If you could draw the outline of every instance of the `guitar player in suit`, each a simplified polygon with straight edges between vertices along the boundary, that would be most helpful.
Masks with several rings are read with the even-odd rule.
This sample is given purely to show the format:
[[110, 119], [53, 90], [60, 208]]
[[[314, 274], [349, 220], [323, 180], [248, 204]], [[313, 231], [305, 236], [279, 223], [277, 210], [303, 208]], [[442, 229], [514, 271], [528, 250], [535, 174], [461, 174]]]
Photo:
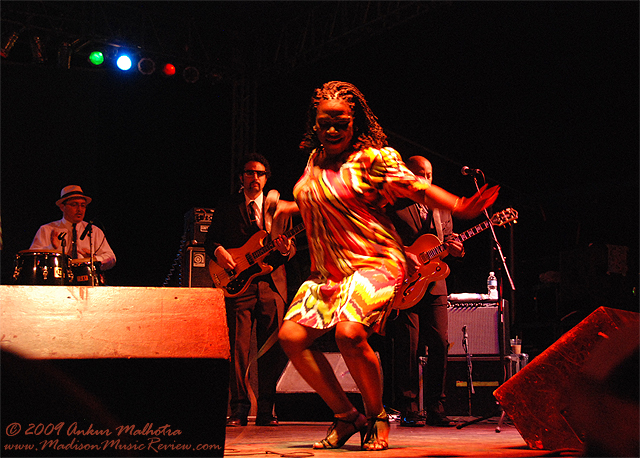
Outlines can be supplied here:
[[[268, 341], [275, 338], [283, 319], [287, 300], [287, 282], [284, 264], [295, 254], [295, 240], [282, 235], [292, 226], [291, 218], [274, 220], [275, 209], [279, 200], [279, 193], [274, 190], [264, 193], [264, 188], [271, 173], [269, 162], [260, 154], [250, 154], [240, 162], [240, 180], [243, 189], [217, 208], [213, 214], [205, 242], [205, 251], [222, 268], [228, 271], [243, 269], [241, 256], [234, 257], [230, 250], [235, 254], [253, 238], [260, 237], [263, 233], [257, 234], [262, 230], [266, 232], [264, 244], [272, 241], [275, 249], [264, 258], [263, 262], [274, 269], [256, 276], [246, 283], [246, 290], [232, 297], [225, 297], [225, 301], [231, 350], [230, 367], [230, 402], [231, 414], [227, 421], [227, 426], [246, 426], [251, 404], [245, 379], [249, 363], [252, 327], [256, 326], [258, 351]], [[274, 404], [277, 380], [287, 364], [287, 359], [277, 341], [258, 360], [258, 385], [256, 426], [278, 426], [277, 419], [274, 415]]]
[[[455, 426], [454, 422], [444, 415], [443, 402], [445, 398], [444, 389], [447, 363], [448, 341], [447, 288], [445, 279], [437, 281], [418, 303], [407, 309], [398, 311], [398, 317], [388, 322], [388, 336], [394, 339], [393, 352], [394, 374], [403, 374], [396, 377], [393, 385], [396, 407], [401, 413], [401, 426], [423, 426], [425, 418], [418, 410], [419, 388], [419, 359], [422, 355], [426, 344], [428, 348], [426, 371], [424, 407], [426, 411], [426, 424], [433, 426]], [[451, 239], [457, 236], [453, 231], [451, 214], [448, 210], [438, 209], [431, 210], [408, 199], [400, 199], [392, 206], [387, 207], [387, 213], [393, 223], [405, 246], [410, 247], [422, 234], [434, 234], [444, 243], [449, 254], [456, 257], [464, 257], [464, 248], [462, 242]], [[432, 164], [423, 156], [413, 156], [406, 161], [406, 165], [415, 175], [425, 177], [431, 184], [432, 178]], [[406, 252], [410, 265], [421, 265], [412, 253]]]

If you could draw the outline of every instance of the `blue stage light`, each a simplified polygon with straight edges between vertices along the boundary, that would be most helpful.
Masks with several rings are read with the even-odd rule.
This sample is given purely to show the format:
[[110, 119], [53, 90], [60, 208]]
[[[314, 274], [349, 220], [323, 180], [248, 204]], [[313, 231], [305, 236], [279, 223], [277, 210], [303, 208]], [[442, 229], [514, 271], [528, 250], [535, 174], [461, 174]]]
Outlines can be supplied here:
[[126, 55], [122, 55], [120, 56], [119, 56], [116, 62], [117, 66], [120, 70], [127, 71], [131, 69], [132, 65], [132, 61], [130, 57]]

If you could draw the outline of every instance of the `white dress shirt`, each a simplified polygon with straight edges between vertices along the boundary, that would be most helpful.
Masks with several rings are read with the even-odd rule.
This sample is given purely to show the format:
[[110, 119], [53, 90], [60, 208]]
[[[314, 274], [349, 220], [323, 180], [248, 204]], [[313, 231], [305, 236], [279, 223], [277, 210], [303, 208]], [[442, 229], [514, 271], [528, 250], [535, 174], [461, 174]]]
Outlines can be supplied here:
[[263, 216], [262, 207], [263, 209], [264, 194], [261, 192], [255, 200], [248, 199], [245, 194], [245, 204], [248, 209], [250, 202], [254, 202], [257, 208], [256, 223], [259, 229], [263, 229], [264, 227], [262, 222]]
[[[70, 255], [72, 246], [71, 240], [72, 228], [72, 223], [63, 218], [63, 219], [46, 224], [40, 227], [35, 236], [29, 250], [60, 250], [60, 241], [58, 241], [58, 248], [54, 247], [52, 240], [52, 234], [55, 232], [66, 232], [66, 253]], [[116, 262], [116, 257], [107, 240], [102, 230], [93, 224], [92, 231], [93, 248], [95, 260], [101, 262], [101, 270], [107, 270], [112, 268]], [[90, 258], [91, 254], [90, 249], [90, 238], [88, 233], [83, 240], [79, 240], [81, 236], [88, 224], [86, 221], [82, 221], [76, 225], [77, 237], [77, 248], [78, 258]]]

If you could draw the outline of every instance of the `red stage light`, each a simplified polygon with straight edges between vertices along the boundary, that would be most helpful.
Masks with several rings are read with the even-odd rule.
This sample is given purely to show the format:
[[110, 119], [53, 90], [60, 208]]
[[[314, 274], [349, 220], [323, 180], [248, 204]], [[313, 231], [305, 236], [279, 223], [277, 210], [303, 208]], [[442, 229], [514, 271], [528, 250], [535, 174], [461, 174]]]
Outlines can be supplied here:
[[175, 75], [176, 71], [176, 67], [172, 64], [168, 63], [164, 65], [163, 69], [163, 73], [167, 76], [171, 76]]

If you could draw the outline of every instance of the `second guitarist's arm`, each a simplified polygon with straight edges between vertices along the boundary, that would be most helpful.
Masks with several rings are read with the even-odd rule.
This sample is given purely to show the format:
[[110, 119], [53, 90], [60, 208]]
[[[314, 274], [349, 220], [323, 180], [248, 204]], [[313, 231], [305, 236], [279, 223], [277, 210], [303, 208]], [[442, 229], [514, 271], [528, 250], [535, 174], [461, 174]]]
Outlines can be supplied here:
[[239, 195], [223, 202], [217, 207], [212, 216], [211, 224], [208, 229], [204, 245], [205, 251], [209, 257], [213, 260], [221, 267], [227, 269], [235, 267], [235, 262], [230, 253], [226, 250], [239, 248], [245, 244], [253, 234], [253, 232], [245, 220], [239, 208], [244, 202], [244, 198]]
[[[287, 217], [275, 218], [273, 222], [270, 237], [274, 242], [276, 249], [271, 253], [265, 257], [264, 261], [275, 269], [282, 265], [294, 256], [296, 252], [296, 244], [295, 237], [288, 238], [280, 236], [284, 233], [292, 229], [292, 218], [288, 215]], [[279, 246], [278, 240], [280, 237], [283, 241], [282, 245]], [[288, 244], [285, 240], [289, 240]], [[288, 246], [288, 250], [284, 249]]]

